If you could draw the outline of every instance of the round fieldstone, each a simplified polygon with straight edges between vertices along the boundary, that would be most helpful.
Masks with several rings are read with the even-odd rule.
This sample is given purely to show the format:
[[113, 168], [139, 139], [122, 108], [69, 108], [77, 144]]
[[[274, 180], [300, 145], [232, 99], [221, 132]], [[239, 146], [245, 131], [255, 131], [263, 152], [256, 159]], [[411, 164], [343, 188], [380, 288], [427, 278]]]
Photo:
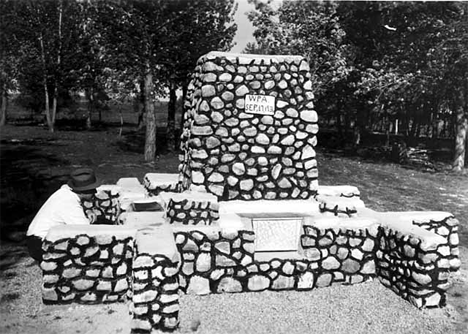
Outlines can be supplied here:
[[310, 123], [315, 123], [318, 121], [318, 117], [316, 112], [313, 110], [303, 110], [300, 114], [300, 118], [304, 121]]
[[230, 82], [232, 79], [232, 75], [228, 73], [224, 73], [219, 76], [219, 81], [224, 82]]
[[343, 262], [341, 270], [345, 272], [345, 273], [349, 273], [353, 274], [359, 271], [360, 267], [359, 263], [356, 260], [350, 259], [349, 258], [344, 261]]
[[235, 96], [232, 92], [227, 91], [225, 92], [221, 95], [221, 98], [225, 101], [231, 101], [233, 100]]
[[189, 294], [202, 295], [210, 294], [209, 279], [196, 275], [192, 277], [191, 277], [188, 285], [187, 292]]
[[212, 85], [203, 85], [201, 89], [202, 97], [211, 97], [216, 95], [216, 88]]
[[328, 257], [322, 261], [322, 267], [327, 270], [334, 270], [339, 268], [341, 264], [340, 263], [335, 257], [331, 256]]
[[249, 88], [247, 86], [243, 85], [242, 85], [238, 87], [235, 92], [236, 96], [241, 97], [242, 97], [249, 93]]
[[216, 97], [213, 98], [210, 103], [211, 107], [212, 107], [217, 110], [223, 109], [225, 105], [222, 99], [216, 96]]
[[274, 120], [272, 116], [263, 116], [261, 119], [261, 123], [267, 125], [272, 125], [274, 122]]
[[305, 272], [298, 276], [297, 290], [309, 290], [313, 288], [314, 280], [314, 274], [311, 272]]
[[302, 152], [301, 159], [304, 160], [304, 161], [315, 157], [316, 154], [315, 151], [312, 146], [308, 145], [306, 145], [302, 150]]
[[291, 182], [287, 179], [285, 178], [281, 178], [279, 182], [278, 181], [278, 186], [283, 189], [288, 189], [292, 187], [292, 186]]
[[248, 137], [253, 137], [257, 135], [258, 133], [257, 129], [256, 128], [252, 126], [252, 127], [245, 128], [243, 131], [244, 135]]
[[248, 278], [247, 287], [249, 291], [262, 291], [267, 289], [270, 285], [270, 279], [267, 277], [263, 275], [254, 275]]
[[224, 292], [233, 293], [242, 292], [242, 286], [240, 282], [236, 279], [231, 277], [223, 277], [220, 281], [217, 288], [217, 292], [220, 293]]
[[214, 172], [216, 173], [211, 174], [208, 179], [209, 182], [215, 182], [215, 183], [219, 182], [223, 182], [224, 181], [224, 177], [220, 173]]
[[267, 152], [269, 154], [282, 154], [282, 149], [279, 147], [275, 145], [273, 145], [268, 147]]
[[289, 276], [279, 275], [273, 280], [271, 288], [273, 290], [289, 290], [293, 288], [294, 286], [294, 276]]
[[221, 144], [220, 140], [215, 137], [211, 136], [206, 139], [206, 146], [209, 150], [210, 149], [217, 147]]
[[326, 287], [331, 285], [332, 281], [332, 274], [328, 273], [323, 273], [325, 274], [321, 274], [317, 279], [316, 286], [319, 287]]
[[196, 270], [199, 272], [206, 272], [210, 270], [211, 268], [211, 256], [209, 253], [203, 252], [199, 254], [196, 261]]
[[212, 73], [205, 73], [204, 75], [203, 73], [201, 80], [204, 82], [210, 83], [212, 82], [216, 82], [217, 78], [216, 74]]
[[88, 290], [94, 286], [95, 282], [95, 280], [87, 279], [79, 279], [72, 282], [73, 287], [77, 290], [82, 291]]
[[260, 133], [255, 139], [256, 143], [260, 144], [261, 145], [268, 145], [270, 144], [270, 140], [268, 136], [262, 133]]
[[244, 191], [249, 191], [254, 188], [254, 184], [253, 180], [249, 179], [245, 180], [241, 180], [240, 183], [240, 189]]
[[[229, 132], [227, 128], [223, 127], [218, 127], [218, 128], [215, 133], [215, 135], [219, 136], [224, 138], [229, 137]], [[208, 134], [212, 134], [212, 131], [210, 127], [211, 133]]]
[[430, 283], [432, 280], [432, 279], [429, 275], [425, 274], [422, 274], [417, 272], [413, 272], [412, 275], [412, 279], [413, 277], [414, 281], [422, 285], [426, 285]]
[[261, 83], [257, 80], [253, 81], [252, 80], [249, 84], [249, 86], [253, 89], [259, 89], [261, 87]]
[[293, 144], [295, 140], [295, 137], [293, 135], [289, 135], [287, 136], [280, 141], [282, 142], [280, 142], [282, 145], [289, 146]]
[[365, 261], [364, 265], [363, 265], [360, 273], [363, 274], [374, 274], [376, 273], [375, 262], [374, 260], [370, 260], [366, 262]]
[[286, 81], [285, 80], [281, 80], [278, 84], [278, 87], [281, 89], [286, 89], [287, 87], [288, 86]]
[[273, 89], [275, 86], [275, 81], [273, 80], [269, 80], [264, 83], [264, 88], [267, 90]]
[[224, 117], [221, 113], [214, 111], [211, 115], [211, 119], [214, 121], [212, 122], [219, 123], [223, 122], [224, 118]]
[[364, 241], [363, 246], [362, 244], [361, 249], [365, 252], [369, 252], [373, 251], [375, 243], [371, 238], [366, 238]]
[[232, 118], [229, 118], [225, 120], [225, 124], [230, 127], [236, 127], [239, 123], [239, 119], [234, 117], [230, 117]]
[[233, 173], [240, 176], [245, 174], [246, 169], [244, 164], [239, 162], [238, 162], [234, 164], [233, 163], [232, 169]]
[[[210, 121], [210, 120], [207, 116], [200, 114], [196, 114], [194, 118], [194, 123], [197, 125], [204, 125], [209, 123]], [[206, 104], [206, 101], [202, 101], [205, 102]]]

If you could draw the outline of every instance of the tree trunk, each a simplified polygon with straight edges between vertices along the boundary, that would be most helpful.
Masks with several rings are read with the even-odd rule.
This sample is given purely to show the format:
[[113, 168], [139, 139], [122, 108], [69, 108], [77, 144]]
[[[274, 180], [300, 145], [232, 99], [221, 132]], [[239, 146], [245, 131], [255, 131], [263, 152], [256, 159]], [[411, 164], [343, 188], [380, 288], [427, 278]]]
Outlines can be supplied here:
[[168, 107], [167, 131], [166, 133], [167, 147], [168, 151], [177, 150], [176, 146], [175, 133], [175, 123], [176, 105], [177, 97], [176, 92], [177, 86], [173, 83], [171, 83], [170, 88]]
[[148, 63], [147, 66], [144, 81], [145, 107], [146, 115], [146, 133], [145, 144], [144, 157], [145, 161], [150, 162], [155, 161], [156, 151], [156, 136], [157, 132], [156, 125], [156, 118], [154, 102], [154, 89], [153, 76]]
[[142, 130], [146, 123], [145, 118], [146, 111], [145, 102], [145, 91], [144, 89], [145, 85], [145, 81], [144, 76], [143, 78], [140, 82], [140, 93], [138, 97], [138, 116], [137, 127], [137, 131]]
[[92, 119], [91, 121], [92, 114], [94, 107], [94, 98], [93, 89], [91, 88], [87, 88], [85, 92], [87, 97], [88, 103], [87, 113], [86, 122], [86, 127], [89, 131], [91, 129], [92, 125]]
[[[455, 141], [455, 147], [453, 163], [453, 171], [458, 172], [462, 172], [465, 164], [466, 146], [467, 141], [468, 117], [468, 98], [465, 98], [465, 92], [461, 89], [459, 93], [458, 99], [458, 103], [455, 116], [456, 117], [455, 128], [456, 126]], [[468, 86], [467, 91], [468, 93]]]
[[1, 90], [1, 107], [0, 122], [0, 126], [2, 126], [6, 124], [7, 120], [7, 112], [8, 98], [8, 94], [6, 84], [5, 82]]
[[51, 117], [50, 109], [49, 92], [47, 80], [47, 72], [45, 55], [45, 51], [42, 32], [39, 37], [39, 39], [41, 50], [41, 55], [43, 74], [42, 72], [43, 78], [43, 85], [45, 101], [45, 111], [47, 124], [50, 132], [54, 132], [54, 128], [55, 124], [53, 119]]
[[55, 86], [53, 94], [53, 98], [51, 114], [51, 119], [53, 124], [55, 124], [57, 110], [58, 98], [58, 89], [57, 85], [58, 83], [56, 79], [55, 82], [56, 86]]
[[58, 90], [59, 82], [58, 77], [60, 74], [61, 61], [62, 43], [62, 21], [63, 7], [63, 3], [61, 0], [59, 3], [58, 34], [58, 42], [59, 44], [57, 53], [57, 57], [56, 70], [54, 78], [54, 83], [53, 102], [51, 119], [53, 124], [55, 124], [57, 110], [58, 98]]
[[466, 140], [468, 124], [468, 121], [464, 114], [463, 108], [460, 107], [457, 111], [456, 118], [456, 127], [455, 148], [453, 164], [453, 170], [457, 172], [461, 172], [463, 170], [464, 166], [466, 150]]

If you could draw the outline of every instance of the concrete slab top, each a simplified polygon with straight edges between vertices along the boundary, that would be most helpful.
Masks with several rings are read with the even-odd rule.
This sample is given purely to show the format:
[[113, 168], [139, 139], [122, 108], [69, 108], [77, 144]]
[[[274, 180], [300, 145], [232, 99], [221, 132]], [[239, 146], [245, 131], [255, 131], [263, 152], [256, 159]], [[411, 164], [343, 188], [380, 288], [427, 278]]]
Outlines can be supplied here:
[[318, 195], [331, 196], [342, 196], [347, 197], [360, 196], [360, 192], [358, 188], [354, 186], [346, 185], [329, 186], [319, 185], [318, 190]]
[[313, 199], [309, 199], [307, 200], [269, 200], [247, 201], [236, 200], [234, 201], [223, 201], [219, 202], [220, 207], [219, 210], [220, 213], [236, 213], [249, 214], [253, 213], [260, 214], [281, 213], [288, 212], [294, 212], [300, 214], [315, 214], [320, 212], [319, 207], [319, 202]]
[[152, 190], [162, 185], [174, 184], [179, 182], [179, 174], [167, 173], [147, 173], [144, 177], [144, 186], [149, 189]]
[[216, 203], [218, 202], [217, 197], [211, 194], [202, 192], [190, 191], [186, 191], [181, 193], [169, 192], [163, 192], [159, 194], [160, 197], [163, 202], [168, 203], [171, 199], [178, 202], [180, 201], [187, 200], [195, 201], [200, 202], [205, 201], [209, 202]]
[[141, 186], [141, 184], [137, 177], [132, 177], [130, 178], [122, 178], [117, 181], [116, 185], [119, 186], [123, 188], [128, 188]]
[[162, 255], [166, 256], [174, 262], [179, 262], [179, 254], [176, 245], [173, 232], [171, 226], [167, 225], [152, 226], [148, 226], [144, 228], [139, 229], [136, 236], [136, 241], [138, 245], [138, 253], [147, 253], [153, 255]]
[[161, 211], [142, 211], [140, 212], [125, 212], [120, 215], [119, 219], [123, 225], [128, 226], [141, 226], [153, 224], [165, 224], [165, 212]]
[[264, 55], [252, 54], [232, 53], [228, 52], [212, 51], [205, 55], [204, 57], [210, 58], [211, 57], [224, 57], [229, 59], [239, 57], [239, 58], [256, 59], [260, 58], [261, 59], [267, 59], [290, 60], [300, 60], [305, 58], [303, 56], [295, 55]]
[[137, 229], [134, 227], [125, 226], [121, 225], [60, 225], [62, 226], [57, 226], [50, 229], [45, 239], [52, 242], [65, 238], [72, 238], [78, 235], [82, 234], [90, 236], [106, 235], [110, 235], [114, 236], [119, 239], [120, 238], [132, 237], [132, 238], [136, 235]]
[[350, 218], [330, 217], [313, 216], [311, 217], [306, 217], [303, 225], [308, 225], [316, 227], [322, 229], [337, 228], [360, 229], [364, 229], [368, 228], [372, 226], [378, 226], [379, 222], [377, 218], [355, 217]]

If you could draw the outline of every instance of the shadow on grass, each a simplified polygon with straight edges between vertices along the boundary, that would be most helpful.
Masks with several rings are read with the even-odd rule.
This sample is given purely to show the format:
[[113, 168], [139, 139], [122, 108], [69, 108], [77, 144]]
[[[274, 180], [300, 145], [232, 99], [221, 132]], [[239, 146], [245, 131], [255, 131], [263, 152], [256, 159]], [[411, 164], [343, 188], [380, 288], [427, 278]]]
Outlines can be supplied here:
[[14, 268], [15, 266], [21, 259], [29, 257], [29, 254], [24, 246], [17, 246], [3, 251], [0, 255], [0, 270], [1, 274], [3, 280], [6, 276], [9, 280], [17, 275], [15, 272], [9, 272], [7, 273], [4, 271]]
[[[145, 129], [140, 130], [128, 131], [122, 134], [121, 140], [116, 142], [116, 147], [120, 150], [124, 152], [128, 152], [140, 154], [144, 154], [145, 144]], [[166, 128], [158, 128], [156, 134], [156, 155], [163, 155], [168, 153], [167, 131]], [[177, 130], [173, 137], [179, 138], [179, 134]]]
[[1, 197], [0, 203], [1, 207], [0, 214], [0, 231], [2, 239], [13, 231], [20, 231], [25, 229], [29, 223], [26, 218], [33, 214], [37, 211], [48, 196], [67, 180], [68, 171], [65, 171], [53, 174], [50, 171], [50, 166], [67, 165], [71, 164], [57, 156], [41, 152], [40, 147], [47, 145], [56, 145], [50, 140], [40, 141], [28, 140], [18, 142], [2, 143], [2, 148], [0, 154], [0, 169], [1, 187], [0, 191]]

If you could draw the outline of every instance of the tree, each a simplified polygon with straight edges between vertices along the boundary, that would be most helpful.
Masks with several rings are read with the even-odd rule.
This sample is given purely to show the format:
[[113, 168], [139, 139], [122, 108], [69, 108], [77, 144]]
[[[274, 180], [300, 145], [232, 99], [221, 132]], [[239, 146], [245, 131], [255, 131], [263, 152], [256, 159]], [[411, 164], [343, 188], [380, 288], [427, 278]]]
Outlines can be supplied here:
[[[156, 76], [160, 74], [163, 69], [163, 64], [170, 59], [170, 46], [175, 43], [180, 36], [179, 32], [174, 35], [174, 25], [182, 25], [182, 18], [177, 11], [172, 10], [178, 5], [178, 1], [170, 2], [160, 0], [156, 1], [128, 1], [113, 1], [99, 2], [101, 31], [103, 35], [102, 41], [106, 44], [106, 60], [110, 67], [119, 72], [125, 71], [131, 76], [130, 81], [143, 81], [142, 90], [144, 97], [146, 120], [145, 161], [154, 161], [156, 154], [156, 113], [154, 102], [156, 95], [155, 84]], [[162, 86], [163, 81], [159, 81]]]
[[7, 120], [8, 94], [10, 90], [16, 89], [16, 84], [15, 80], [19, 69], [19, 61], [22, 51], [22, 47], [16, 36], [16, 30], [14, 10], [14, 4], [10, 1], [2, 0], [0, 3], [0, 94], [1, 98], [0, 103], [1, 108], [0, 119], [0, 126], [6, 125]]
[[26, 93], [24, 88], [32, 88], [35, 93], [39, 76], [43, 96], [42, 100], [45, 106], [45, 113], [49, 130], [54, 131], [59, 92], [66, 90], [65, 86], [69, 77], [69, 72], [74, 66], [78, 51], [75, 42], [78, 22], [75, 14], [77, 7], [76, 1], [51, 0], [49, 1], [12, 1], [8, 3], [11, 18], [10, 22], [11, 26], [6, 31], [6, 40], [15, 40], [17, 45], [21, 46], [21, 55], [18, 59], [19, 63], [17, 77], [22, 93]]
[[176, 90], [182, 88], [182, 98], [184, 100], [191, 74], [199, 57], [211, 51], [228, 51], [233, 45], [233, 40], [237, 27], [234, 21], [234, 16], [237, 6], [234, 0], [195, 0], [188, 3], [180, 2], [179, 15], [183, 16], [184, 25], [173, 27], [176, 29], [175, 33], [180, 35], [178, 42], [173, 44], [170, 50], [171, 58], [169, 62], [165, 65], [169, 89], [168, 119], [167, 126], [167, 146], [171, 150], [176, 148], [175, 129], [176, 99], [177, 99]]

